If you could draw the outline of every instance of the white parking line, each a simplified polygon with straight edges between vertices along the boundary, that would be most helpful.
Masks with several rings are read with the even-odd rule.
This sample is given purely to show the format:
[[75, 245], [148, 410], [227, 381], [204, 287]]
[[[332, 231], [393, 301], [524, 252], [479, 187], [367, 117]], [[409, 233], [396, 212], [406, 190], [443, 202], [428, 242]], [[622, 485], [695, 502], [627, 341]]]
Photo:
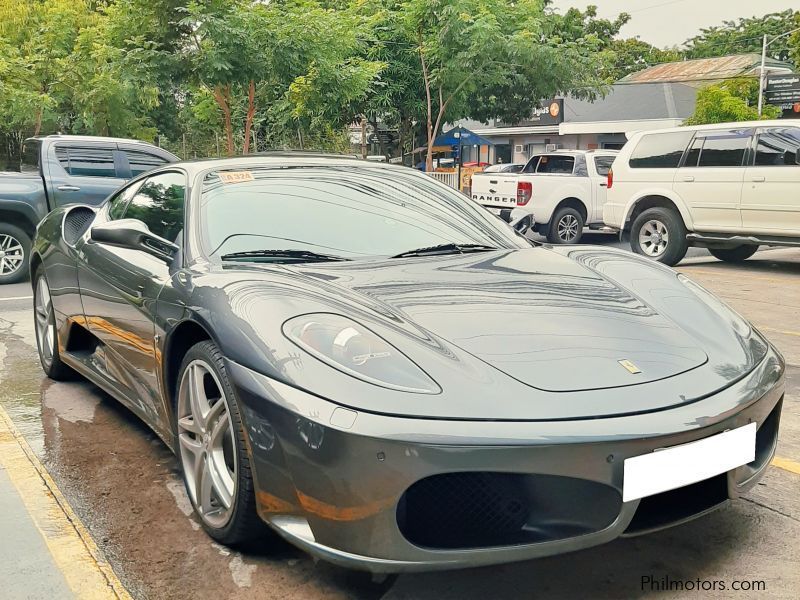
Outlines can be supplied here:
[[5, 301], [12, 301], [29, 300], [33, 299], [33, 295], [29, 296], [15, 297], [4, 298], [0, 298], [0, 302]]

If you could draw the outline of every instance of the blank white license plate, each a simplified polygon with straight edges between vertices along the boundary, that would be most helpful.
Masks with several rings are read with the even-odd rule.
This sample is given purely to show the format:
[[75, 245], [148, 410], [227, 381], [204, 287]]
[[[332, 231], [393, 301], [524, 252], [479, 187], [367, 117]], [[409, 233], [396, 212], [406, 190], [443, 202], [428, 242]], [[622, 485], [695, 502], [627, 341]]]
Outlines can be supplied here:
[[756, 423], [751, 423], [745, 426], [690, 443], [658, 450], [646, 455], [629, 458], [624, 461], [623, 501], [626, 502], [689, 485], [728, 471], [755, 460]]

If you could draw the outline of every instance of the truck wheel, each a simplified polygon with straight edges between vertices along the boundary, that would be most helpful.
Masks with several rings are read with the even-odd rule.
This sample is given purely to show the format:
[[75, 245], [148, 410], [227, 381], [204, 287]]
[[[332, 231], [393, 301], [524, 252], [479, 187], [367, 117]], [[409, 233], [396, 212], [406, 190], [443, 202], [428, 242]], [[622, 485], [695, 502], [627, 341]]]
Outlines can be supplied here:
[[733, 248], [721, 249], [709, 248], [709, 251], [712, 255], [720, 260], [727, 262], [741, 262], [749, 258], [758, 250], [759, 246], [755, 245], [741, 245]]
[[548, 241], [553, 244], [574, 244], [579, 242], [582, 236], [584, 225], [584, 220], [579, 211], [571, 207], [563, 207], [556, 211], [551, 221], [547, 236]]
[[31, 239], [24, 231], [13, 225], [0, 222], [0, 285], [21, 282], [27, 277], [31, 245]]
[[658, 261], [671, 266], [678, 264], [684, 257], [688, 249], [687, 231], [680, 215], [674, 210], [660, 207], [656, 207], [644, 211], [633, 222], [630, 237], [632, 250], [636, 253]]

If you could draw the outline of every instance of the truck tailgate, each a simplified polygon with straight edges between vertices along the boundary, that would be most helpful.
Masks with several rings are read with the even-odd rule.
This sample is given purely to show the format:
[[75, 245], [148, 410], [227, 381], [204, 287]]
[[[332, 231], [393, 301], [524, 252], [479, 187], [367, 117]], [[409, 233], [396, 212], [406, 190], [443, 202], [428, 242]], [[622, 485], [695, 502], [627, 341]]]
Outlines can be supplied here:
[[489, 208], [512, 208], [516, 206], [517, 196], [517, 182], [519, 175], [511, 173], [477, 173], [472, 176], [471, 189], [471, 196], [473, 200]]

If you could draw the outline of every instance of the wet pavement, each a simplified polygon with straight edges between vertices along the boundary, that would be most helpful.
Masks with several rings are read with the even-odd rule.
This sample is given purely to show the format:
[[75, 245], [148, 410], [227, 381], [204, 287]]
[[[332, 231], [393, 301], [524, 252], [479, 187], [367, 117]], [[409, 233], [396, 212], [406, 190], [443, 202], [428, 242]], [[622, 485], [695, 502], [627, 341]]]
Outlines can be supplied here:
[[764, 250], [740, 266], [724, 264], [697, 250], [678, 269], [719, 295], [754, 323], [786, 355], [788, 376], [778, 450], [784, 468], [771, 467], [763, 480], [748, 496], [705, 518], [653, 535], [624, 540], [572, 554], [504, 566], [443, 573], [405, 575], [376, 582], [368, 576], [315, 561], [274, 537], [234, 551], [211, 542], [192, 515], [174, 456], [140, 420], [96, 386], [82, 381], [55, 383], [44, 378], [37, 359], [28, 284], [0, 287], [0, 402], [25, 437], [134, 598], [382, 598], [386, 599], [640, 597], [658, 589], [641, 581], [646, 576], [657, 585], [666, 579], [724, 583], [726, 590], [660, 593], [662, 597], [729, 597], [744, 593], [729, 591], [734, 581], [763, 582], [762, 595], [772, 598], [794, 598], [800, 595], [800, 250]]

